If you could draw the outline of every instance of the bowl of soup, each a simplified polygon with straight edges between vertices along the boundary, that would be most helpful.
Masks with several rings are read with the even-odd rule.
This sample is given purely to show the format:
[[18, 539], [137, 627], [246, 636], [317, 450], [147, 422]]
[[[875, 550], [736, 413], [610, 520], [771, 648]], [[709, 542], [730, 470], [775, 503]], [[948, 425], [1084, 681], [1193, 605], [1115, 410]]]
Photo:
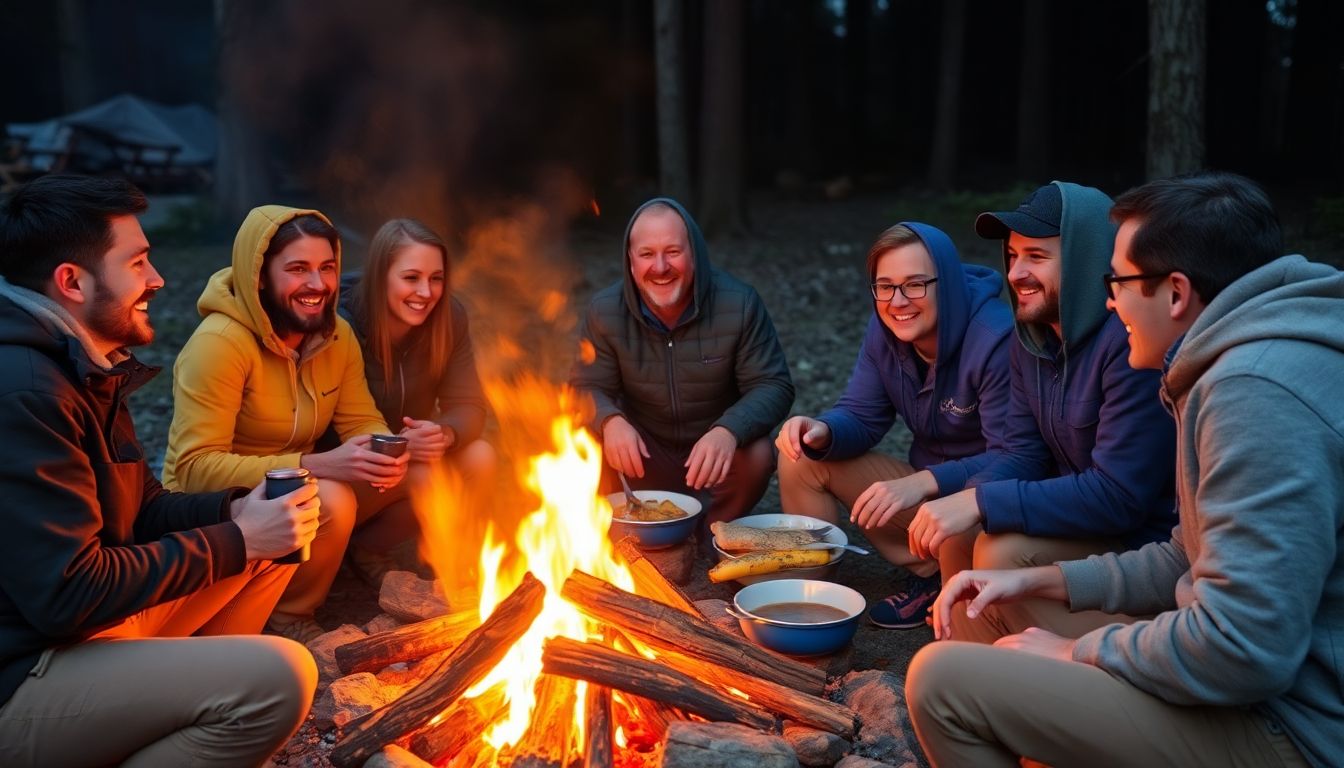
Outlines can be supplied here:
[[681, 543], [689, 537], [697, 525], [703, 507], [698, 500], [686, 494], [655, 490], [637, 490], [633, 493], [641, 502], [639, 508], [631, 509], [623, 492], [610, 494], [605, 498], [613, 511], [610, 533], [612, 540], [618, 540], [627, 535], [633, 535], [642, 549], [658, 549]]
[[853, 638], [860, 618], [866, 609], [866, 602], [860, 593], [849, 587], [827, 581], [803, 579], [781, 579], [756, 583], [742, 588], [734, 598], [734, 606], [741, 629], [753, 642], [780, 653], [801, 656], [823, 655], [833, 653], [845, 647]]

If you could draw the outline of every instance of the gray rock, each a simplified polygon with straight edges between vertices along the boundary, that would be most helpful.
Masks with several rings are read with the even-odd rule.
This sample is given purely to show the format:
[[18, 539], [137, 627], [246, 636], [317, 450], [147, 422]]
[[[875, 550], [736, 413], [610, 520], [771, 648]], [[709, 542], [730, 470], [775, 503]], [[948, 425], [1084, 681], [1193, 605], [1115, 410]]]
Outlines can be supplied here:
[[805, 766], [832, 766], [852, 748], [850, 742], [835, 734], [803, 726], [787, 725], [783, 732], [783, 737], [794, 750], [800, 763]]
[[380, 590], [378, 602], [383, 611], [399, 621], [409, 623], [446, 614], [449, 610], [448, 601], [442, 596], [438, 582], [425, 580], [413, 573], [406, 571], [390, 571], [384, 578]]
[[404, 625], [403, 622], [385, 613], [380, 613], [363, 626], [364, 631], [371, 636], [386, 631], [392, 630]]
[[740, 638], [745, 637], [736, 618], [726, 612], [730, 605], [728, 601], [720, 599], [703, 599], [695, 602], [695, 606], [709, 622], [715, 626]]
[[[834, 768], [892, 768], [892, 766], [882, 762], [868, 758], [855, 755], [850, 755], [845, 757], [836, 764]], [[899, 768], [914, 768], [914, 763], [906, 763]]]
[[893, 673], [877, 670], [867, 670], [846, 675], [831, 698], [859, 713], [861, 726], [854, 742], [854, 755], [897, 766], [910, 763], [916, 766], [926, 765], [913, 728], [904, 696], [904, 680]]
[[686, 721], [674, 721], [669, 727], [661, 761], [662, 768], [798, 768], [799, 762], [793, 750], [782, 737], [737, 724], [727, 723], [701, 723]]
[[342, 727], [353, 720], [385, 705], [397, 699], [406, 691], [406, 687], [386, 685], [371, 673], [356, 673], [334, 681], [318, 698], [311, 709], [315, 723], [320, 728], [328, 728], [334, 725]]
[[334, 655], [335, 649], [343, 645], [367, 637], [363, 630], [352, 624], [345, 624], [320, 636], [307, 645], [317, 663], [319, 674], [319, 691], [342, 675], [336, 663]]

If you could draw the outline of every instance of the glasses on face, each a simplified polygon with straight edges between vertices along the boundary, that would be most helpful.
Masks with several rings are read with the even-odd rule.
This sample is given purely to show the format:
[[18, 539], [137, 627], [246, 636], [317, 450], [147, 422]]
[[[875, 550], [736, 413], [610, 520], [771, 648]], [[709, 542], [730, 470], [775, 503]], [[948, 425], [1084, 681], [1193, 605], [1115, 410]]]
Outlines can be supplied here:
[[1118, 276], [1113, 273], [1106, 273], [1102, 278], [1108, 297], [1112, 300], [1116, 300], [1116, 284], [1139, 280], [1164, 278], [1172, 274], [1172, 270], [1163, 272], [1149, 273], [1143, 273], [1131, 275]]
[[884, 282], [872, 283], [869, 288], [875, 300], [879, 302], [890, 302], [898, 291], [906, 298], [911, 300], [923, 298], [927, 295], [929, 285], [937, 281], [937, 277], [907, 281], [902, 284], [897, 284]]

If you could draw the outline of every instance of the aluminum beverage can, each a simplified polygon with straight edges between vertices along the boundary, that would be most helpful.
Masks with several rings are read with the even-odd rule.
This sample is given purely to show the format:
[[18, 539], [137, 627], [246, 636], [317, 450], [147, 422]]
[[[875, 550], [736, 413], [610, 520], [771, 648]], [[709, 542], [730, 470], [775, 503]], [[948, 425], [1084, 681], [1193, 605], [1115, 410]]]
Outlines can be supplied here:
[[[309, 481], [310, 473], [306, 468], [296, 467], [267, 470], [265, 484], [265, 494], [268, 499], [274, 499], [292, 492], [300, 488]], [[299, 549], [273, 561], [280, 564], [295, 564], [305, 562], [310, 558], [310, 544], [305, 544]]]

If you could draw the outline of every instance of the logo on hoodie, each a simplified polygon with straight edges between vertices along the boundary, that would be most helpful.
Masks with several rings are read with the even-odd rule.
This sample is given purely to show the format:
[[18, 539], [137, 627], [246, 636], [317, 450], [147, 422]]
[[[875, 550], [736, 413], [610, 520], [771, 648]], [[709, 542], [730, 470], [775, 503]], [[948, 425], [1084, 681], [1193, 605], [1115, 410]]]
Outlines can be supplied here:
[[956, 404], [953, 398], [948, 398], [939, 403], [939, 408], [940, 412], [947, 413], [957, 416], [964, 417], [973, 414], [978, 408], [978, 401], [965, 406], [960, 406]]

